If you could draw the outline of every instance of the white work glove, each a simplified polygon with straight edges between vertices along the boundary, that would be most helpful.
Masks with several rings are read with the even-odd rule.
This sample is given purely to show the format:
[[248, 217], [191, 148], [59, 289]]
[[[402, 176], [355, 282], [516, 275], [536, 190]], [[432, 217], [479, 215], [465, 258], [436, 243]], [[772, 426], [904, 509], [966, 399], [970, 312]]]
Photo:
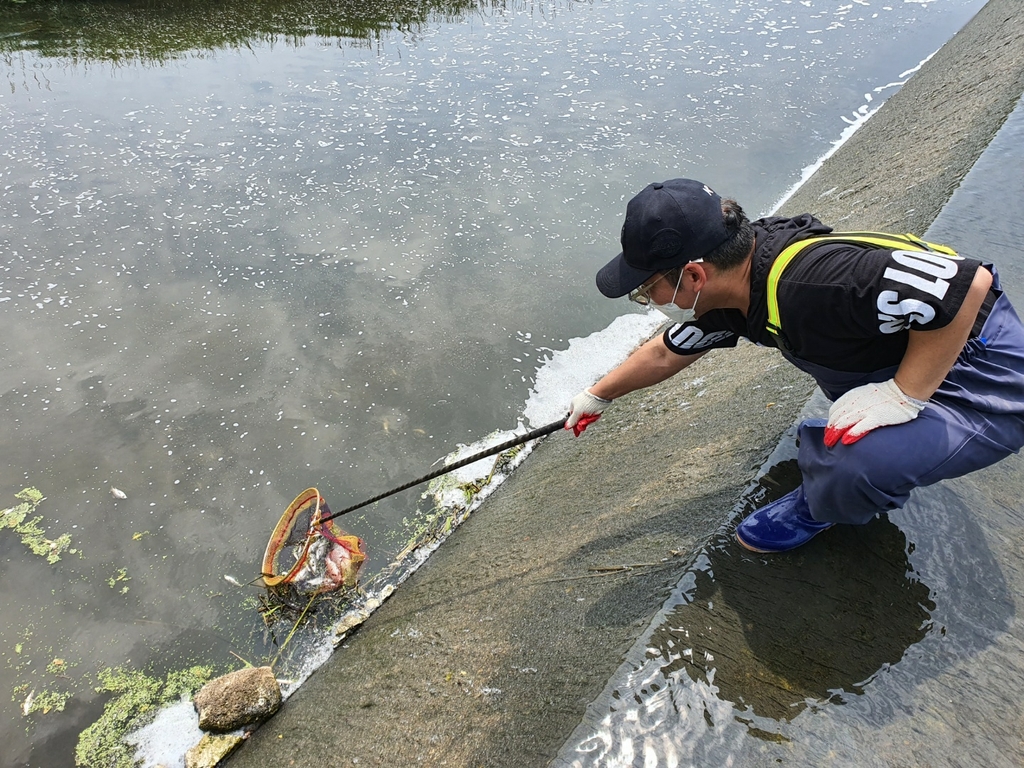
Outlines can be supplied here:
[[904, 423], [915, 419], [927, 403], [904, 394], [894, 379], [883, 382], [864, 385], [850, 390], [832, 404], [824, 438], [825, 445], [830, 448], [840, 441], [845, 445], [852, 444], [876, 428]]
[[565, 422], [564, 428], [573, 430], [575, 437], [580, 436], [590, 424], [597, 420], [605, 408], [613, 402], [596, 396], [586, 389], [571, 399], [570, 412]]

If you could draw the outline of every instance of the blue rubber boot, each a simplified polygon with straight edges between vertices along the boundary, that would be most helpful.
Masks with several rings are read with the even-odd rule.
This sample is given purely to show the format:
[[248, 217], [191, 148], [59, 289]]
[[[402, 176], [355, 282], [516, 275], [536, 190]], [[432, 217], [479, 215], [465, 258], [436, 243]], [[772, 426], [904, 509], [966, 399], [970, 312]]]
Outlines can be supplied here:
[[803, 545], [820, 532], [832, 527], [833, 523], [816, 522], [812, 517], [801, 485], [797, 489], [775, 501], [753, 512], [737, 526], [736, 537], [739, 543], [748, 550], [761, 553], [774, 553], [787, 551]]

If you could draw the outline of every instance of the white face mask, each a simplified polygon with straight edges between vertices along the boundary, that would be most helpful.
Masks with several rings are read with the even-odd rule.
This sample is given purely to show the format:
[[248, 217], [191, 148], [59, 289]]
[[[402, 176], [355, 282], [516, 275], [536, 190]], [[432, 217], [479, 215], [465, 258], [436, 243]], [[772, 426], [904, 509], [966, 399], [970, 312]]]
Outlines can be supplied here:
[[691, 322], [696, 319], [695, 307], [700, 295], [700, 291], [697, 292], [693, 306], [687, 309], [681, 308], [674, 303], [681, 282], [682, 274], [681, 270], [672, 299], [668, 304], [658, 304], [652, 301], [649, 305], [661, 312], [672, 321], [679, 324], [683, 324]]

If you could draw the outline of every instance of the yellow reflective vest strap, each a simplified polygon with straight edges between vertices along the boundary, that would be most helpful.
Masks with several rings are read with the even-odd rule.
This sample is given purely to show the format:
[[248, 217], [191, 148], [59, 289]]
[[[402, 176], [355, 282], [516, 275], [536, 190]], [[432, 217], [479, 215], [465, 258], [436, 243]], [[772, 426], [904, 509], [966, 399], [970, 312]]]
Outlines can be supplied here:
[[766, 328], [780, 343], [780, 347], [787, 348], [781, 337], [782, 331], [778, 300], [778, 285], [784, 271], [800, 253], [814, 246], [831, 242], [843, 242], [892, 250], [928, 251], [953, 257], [957, 257], [957, 252], [947, 246], [925, 241], [912, 234], [899, 235], [873, 232], [843, 232], [809, 238], [795, 242], [783, 250], [775, 260], [769, 272], [766, 291], [767, 295], [768, 317]]

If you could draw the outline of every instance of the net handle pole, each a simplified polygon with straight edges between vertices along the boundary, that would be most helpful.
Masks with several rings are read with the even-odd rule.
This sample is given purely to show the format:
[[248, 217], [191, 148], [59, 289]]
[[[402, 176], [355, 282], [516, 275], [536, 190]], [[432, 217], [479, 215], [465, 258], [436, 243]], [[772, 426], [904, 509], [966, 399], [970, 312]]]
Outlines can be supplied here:
[[531, 431], [478, 453], [442, 467], [410, 482], [320, 519], [325, 522], [374, 503], [395, 494], [488, 457], [538, 438], [546, 436], [564, 427], [565, 418]]

